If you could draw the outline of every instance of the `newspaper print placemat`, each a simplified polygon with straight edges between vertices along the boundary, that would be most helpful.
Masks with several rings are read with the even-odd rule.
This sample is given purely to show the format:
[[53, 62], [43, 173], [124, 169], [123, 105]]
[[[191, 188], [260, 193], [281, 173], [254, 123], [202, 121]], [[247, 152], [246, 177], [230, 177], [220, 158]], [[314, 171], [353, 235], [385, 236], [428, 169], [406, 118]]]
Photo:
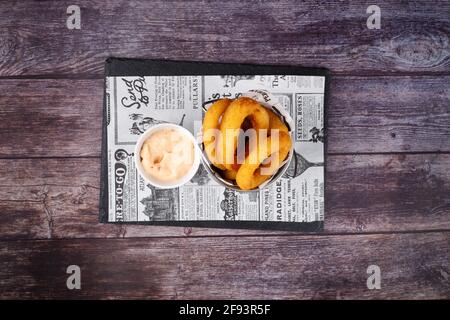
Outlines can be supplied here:
[[[105, 99], [107, 108], [107, 163], [109, 197], [108, 222], [183, 221], [228, 221], [312, 222], [324, 220], [324, 110], [325, 76], [262, 75], [230, 76], [143, 76], [106, 77]], [[134, 164], [134, 146], [140, 134], [152, 125], [163, 122], [170, 122], [182, 125], [195, 134], [201, 129], [203, 102], [220, 98], [235, 98], [252, 89], [262, 89], [272, 93], [291, 115], [295, 122], [294, 157], [285, 175], [275, 183], [258, 192], [241, 193], [222, 187], [209, 177], [207, 171], [201, 166], [195, 177], [188, 184], [176, 189], [157, 189], [148, 184], [138, 174]]]

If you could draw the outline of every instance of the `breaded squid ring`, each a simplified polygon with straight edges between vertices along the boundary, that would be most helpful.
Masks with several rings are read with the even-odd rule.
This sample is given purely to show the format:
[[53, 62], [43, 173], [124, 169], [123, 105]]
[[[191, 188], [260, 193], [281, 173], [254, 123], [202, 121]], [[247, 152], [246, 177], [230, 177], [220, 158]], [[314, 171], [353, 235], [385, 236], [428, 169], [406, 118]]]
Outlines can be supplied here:
[[220, 118], [223, 114], [226, 109], [230, 104], [233, 100], [226, 99], [222, 99], [215, 102], [206, 112], [203, 121], [203, 139], [204, 149], [207, 156], [213, 165], [222, 170], [226, 168], [217, 161], [216, 157], [217, 143], [218, 135], [220, 135], [219, 127], [220, 123], [219, 122]]
[[271, 110], [267, 109], [267, 111], [269, 114], [270, 123], [269, 126], [269, 134], [270, 136], [270, 131], [274, 129], [279, 129], [277, 130], [283, 131], [287, 133], [289, 132], [289, 130], [287, 126], [285, 124], [280, 118], [280, 117]]
[[[241, 165], [236, 176], [236, 182], [242, 190], [249, 190], [254, 189], [267, 180], [276, 172], [284, 160], [288, 155], [292, 145], [292, 141], [290, 135], [283, 131], [279, 131], [278, 136], [279, 142], [272, 149], [272, 140], [270, 137], [258, 143], [258, 147], [253, 149], [246, 158], [244, 164]], [[271, 159], [269, 166], [264, 165], [263, 162], [270, 157]], [[265, 173], [261, 173], [261, 167], [265, 167]]]
[[264, 129], [268, 129], [270, 121], [267, 109], [254, 100], [246, 97], [240, 97], [242, 98], [235, 99], [227, 108], [222, 117], [220, 128], [221, 133], [218, 146], [219, 159], [223, 159], [223, 164], [226, 169], [231, 169], [234, 162], [236, 149], [237, 149], [237, 142], [240, 128], [244, 121], [247, 117], [251, 121], [253, 129], [257, 130]]
[[228, 169], [223, 172], [223, 177], [226, 179], [230, 180], [234, 180], [236, 179], [237, 171], [237, 170], [232, 169]]
[[225, 169], [222, 174], [222, 176], [226, 179], [230, 180], [234, 180], [236, 179], [237, 171], [239, 170], [240, 164], [237, 163], [236, 155], [235, 157], [235, 162], [232, 166], [232, 169]]
[[[265, 110], [269, 113], [269, 133], [268, 131], [269, 135], [271, 132], [270, 130], [279, 130], [288, 133], [289, 131], [287, 127], [277, 114], [275, 114], [272, 110], [268, 109]], [[233, 169], [227, 169], [223, 172], [223, 176], [225, 179], [232, 180], [236, 180], [237, 170], [238, 172], [240, 164], [235, 166], [233, 166]]]

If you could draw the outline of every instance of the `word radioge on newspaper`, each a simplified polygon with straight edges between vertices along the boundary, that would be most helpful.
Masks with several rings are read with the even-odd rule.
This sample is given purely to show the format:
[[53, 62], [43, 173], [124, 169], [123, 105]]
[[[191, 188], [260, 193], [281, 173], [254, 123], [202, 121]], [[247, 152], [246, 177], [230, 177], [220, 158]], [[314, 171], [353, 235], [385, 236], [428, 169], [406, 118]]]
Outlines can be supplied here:
[[[131, 221], [138, 222], [146, 221], [229, 220], [296, 222], [324, 221], [324, 108], [325, 76], [315, 76], [253, 75], [249, 76], [186, 76], [106, 77], [108, 179], [109, 185], [109, 206], [108, 221], [113, 222]], [[202, 165], [192, 181], [177, 189], [157, 189], [148, 184], [138, 175], [133, 158], [134, 146], [140, 134], [153, 125], [164, 122], [169, 122], [182, 125], [195, 134], [200, 130], [203, 115], [202, 102], [221, 98], [235, 98], [252, 89], [262, 89], [270, 92], [292, 117], [295, 123], [294, 138], [294, 156], [284, 176], [276, 182], [257, 192], [243, 193], [228, 189], [216, 183]]]

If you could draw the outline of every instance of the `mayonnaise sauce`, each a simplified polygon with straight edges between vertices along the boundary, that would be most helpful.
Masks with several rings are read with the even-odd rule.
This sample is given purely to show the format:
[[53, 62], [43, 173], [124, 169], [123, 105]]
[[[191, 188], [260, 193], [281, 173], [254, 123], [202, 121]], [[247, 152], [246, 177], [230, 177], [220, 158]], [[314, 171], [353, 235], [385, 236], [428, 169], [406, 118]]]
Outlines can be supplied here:
[[184, 134], [174, 129], [162, 129], [155, 132], [143, 143], [140, 155], [143, 168], [146, 173], [156, 180], [164, 182], [175, 182], [187, 174], [193, 165], [194, 161], [194, 146], [192, 140]]

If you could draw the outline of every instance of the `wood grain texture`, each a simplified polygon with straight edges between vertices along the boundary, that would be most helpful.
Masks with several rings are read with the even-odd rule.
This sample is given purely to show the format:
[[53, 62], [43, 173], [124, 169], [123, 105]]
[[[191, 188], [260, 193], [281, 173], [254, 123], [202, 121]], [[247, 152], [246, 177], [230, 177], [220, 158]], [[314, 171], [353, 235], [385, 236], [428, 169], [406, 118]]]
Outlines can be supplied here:
[[[392, 232], [422, 230], [450, 230], [450, 155], [446, 154], [401, 155], [363, 155], [329, 156], [327, 173], [325, 233], [338, 233]], [[20, 160], [0, 160], [0, 239], [86, 238], [111, 237], [137, 237], [200, 236], [273, 234], [286, 235], [293, 233], [269, 231], [170, 227], [106, 224], [99, 224], [98, 219], [99, 187], [99, 175], [100, 163], [99, 159], [24, 159]]]
[[361, 77], [334, 77], [331, 84], [330, 95], [328, 109], [329, 152], [334, 153], [398, 152], [423, 152], [450, 151], [450, 93], [448, 89], [450, 81], [450, 76], [431, 78], [423, 77], [377, 77], [373, 78]]
[[[330, 96], [328, 107], [328, 123], [329, 153], [422, 152], [450, 152], [450, 92], [448, 88], [450, 76], [440, 77], [344, 77], [332, 77]], [[0, 158], [24, 157], [59, 157], [100, 156], [103, 88], [103, 80], [79, 80], [57, 79], [25, 80], [2, 79], [0, 83], [0, 118], [6, 120], [0, 122]]]
[[0, 80], [0, 118], [5, 120], [0, 122], [0, 156], [7, 157], [47, 156], [51, 157], [84, 156], [99, 156], [101, 145], [101, 133], [103, 102], [103, 80], [60, 80]]
[[[0, 298], [105, 298], [182, 299], [372, 299], [446, 299], [450, 298], [449, 267], [450, 252], [449, 248], [450, 232], [415, 234], [339, 236], [242, 237], [193, 238], [177, 239], [97, 239], [65, 241], [16, 241], [0, 242]], [[81, 268], [81, 290], [67, 290], [66, 285], [66, 268], [74, 263]], [[377, 264], [381, 270], [381, 290], [367, 290], [367, 266]]]
[[376, 3], [381, 8], [382, 24], [380, 30], [369, 30], [366, 25], [368, 2], [361, 0], [346, 2], [328, 2], [283, 0], [246, 3], [241, 1], [171, 1], [169, 6], [166, 1], [78, 1], [81, 11], [81, 30], [68, 30], [66, 26], [66, 10], [72, 1], [55, 1], [37, 2], [28, 0], [3, 2], [0, 8], [0, 76], [102, 74], [104, 60], [109, 56], [180, 59], [188, 60], [261, 63], [266, 64], [292, 64], [327, 67], [335, 74], [340, 73], [351, 74], [448, 73], [450, 69], [449, 33], [450, 5], [449, 1], [395, 1], [381, 0]]
[[[381, 10], [381, 30], [368, 30], [366, 24], [368, 3], [364, 0], [332, 2], [306, 0], [258, 1], [251, 4], [236, 0], [226, 1], [76, 1], [81, 8], [81, 30], [67, 30], [66, 9], [73, 1], [2, 1], [0, 10], [0, 298], [45, 298], [266, 299], [345, 299], [354, 298], [415, 299], [450, 298], [450, 91], [450, 1], [376, 1]], [[333, 74], [328, 107], [328, 142], [325, 233], [312, 235], [291, 232], [104, 224], [98, 222], [100, 156], [104, 60], [110, 56], [147, 58], [299, 65], [329, 68]], [[80, 265], [82, 272], [82, 291], [66, 289], [66, 267], [72, 264]], [[366, 268], [373, 264], [380, 266], [382, 274], [381, 290], [368, 290]]]

